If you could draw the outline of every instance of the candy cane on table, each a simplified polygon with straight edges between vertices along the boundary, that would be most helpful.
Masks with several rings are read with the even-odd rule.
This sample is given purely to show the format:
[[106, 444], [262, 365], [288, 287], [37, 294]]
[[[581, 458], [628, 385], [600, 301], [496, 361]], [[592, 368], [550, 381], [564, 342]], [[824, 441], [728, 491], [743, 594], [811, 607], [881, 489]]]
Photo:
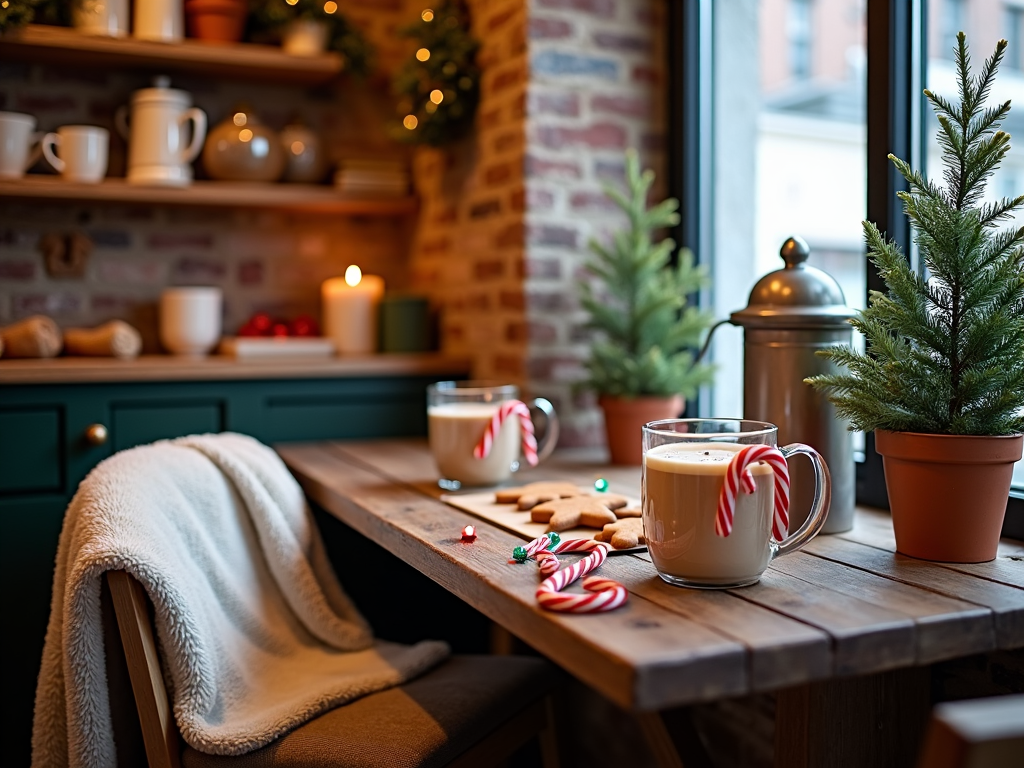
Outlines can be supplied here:
[[[529, 556], [536, 556], [542, 576], [548, 577], [537, 587], [536, 596], [541, 607], [554, 612], [587, 613], [610, 611], [624, 604], [628, 598], [628, 592], [622, 585], [610, 579], [595, 576], [584, 579], [582, 585], [590, 594], [560, 594], [560, 590], [601, 565], [606, 558], [610, 546], [603, 542], [582, 539], [558, 541], [553, 545], [548, 533], [524, 547], [516, 547], [513, 562], [524, 562]], [[588, 556], [559, 571], [557, 554], [572, 551], [589, 552]]]
[[737, 493], [741, 485], [746, 489], [746, 476], [751, 474], [748, 466], [759, 461], [764, 461], [772, 468], [774, 480], [774, 504], [772, 530], [773, 535], [777, 541], [782, 541], [786, 535], [789, 523], [789, 500], [790, 482], [787, 463], [783, 455], [775, 447], [764, 445], [747, 445], [735, 454], [728, 466], [717, 510], [715, 528], [716, 534], [725, 537], [730, 535], [733, 525]]
[[483, 435], [474, 450], [474, 456], [478, 459], [486, 458], [490, 453], [493, 443], [505, 420], [511, 415], [516, 415], [520, 418], [523, 454], [528, 464], [535, 467], [538, 463], [537, 446], [533, 425], [528, 408], [521, 400], [509, 400], [502, 402], [487, 426]]

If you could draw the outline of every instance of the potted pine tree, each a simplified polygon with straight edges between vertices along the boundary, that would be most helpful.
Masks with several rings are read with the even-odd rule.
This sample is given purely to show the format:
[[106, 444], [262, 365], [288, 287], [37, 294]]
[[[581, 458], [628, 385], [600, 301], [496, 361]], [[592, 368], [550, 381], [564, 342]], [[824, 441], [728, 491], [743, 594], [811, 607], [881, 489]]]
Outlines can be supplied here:
[[586, 268], [597, 280], [581, 282], [581, 304], [589, 315], [588, 326], [597, 332], [586, 366], [589, 376], [585, 386], [597, 393], [604, 414], [607, 439], [612, 463], [634, 465], [641, 464], [641, 426], [646, 422], [680, 415], [687, 397], [692, 397], [698, 387], [712, 380], [712, 367], [696, 362], [692, 350], [700, 344], [711, 323], [710, 315], [687, 304], [687, 297], [708, 283], [704, 269], [695, 265], [689, 251], [681, 251], [675, 267], [669, 265], [676, 244], [669, 238], [654, 242], [654, 232], [678, 224], [678, 201], [672, 197], [649, 207], [647, 201], [654, 174], [649, 169], [641, 172], [637, 152], [630, 150], [626, 157], [626, 192], [606, 185], [605, 192], [627, 216], [629, 226], [615, 233], [609, 246], [592, 239]]
[[864, 223], [869, 255], [886, 284], [887, 292], [872, 295], [869, 307], [851, 322], [865, 335], [866, 355], [841, 347], [822, 353], [849, 372], [812, 378], [807, 382], [826, 391], [838, 410], [857, 429], [875, 432], [876, 448], [882, 456], [898, 551], [914, 557], [951, 562], [978, 562], [994, 559], [1008, 497], [1013, 465], [1023, 454], [1024, 408], [1024, 228], [998, 226], [1024, 204], [1024, 195], [983, 203], [985, 184], [1009, 151], [1009, 135], [997, 129], [1010, 110], [1010, 101], [985, 109], [985, 102], [1008, 43], [1002, 39], [977, 76], [972, 76], [964, 33], [959, 33], [956, 54], [959, 105], [929, 91], [924, 92], [938, 116], [944, 185], [929, 180], [892, 155], [888, 156], [907, 181], [909, 190], [900, 193], [927, 277], [913, 271], [897, 244], [886, 240], [873, 223]]

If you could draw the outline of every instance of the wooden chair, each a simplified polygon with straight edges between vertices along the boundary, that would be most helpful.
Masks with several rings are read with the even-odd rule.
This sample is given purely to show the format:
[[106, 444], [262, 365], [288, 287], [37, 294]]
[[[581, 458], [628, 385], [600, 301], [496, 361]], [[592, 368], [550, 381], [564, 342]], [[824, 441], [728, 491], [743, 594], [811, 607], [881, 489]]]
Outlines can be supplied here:
[[358, 699], [323, 714], [259, 750], [237, 757], [205, 755], [185, 745], [175, 722], [162, 673], [148, 598], [141, 584], [124, 571], [110, 571], [107, 579], [150, 768], [257, 768], [313, 766], [320, 768], [430, 768], [474, 768], [499, 763], [532, 738], [539, 738], [544, 768], [557, 768], [558, 758], [551, 725], [551, 704], [548, 696], [558, 675], [545, 661], [528, 657], [457, 656], [407, 684]]
[[917, 768], [1022, 768], [1024, 764], [1024, 695], [1008, 695], [939, 704], [934, 708]]

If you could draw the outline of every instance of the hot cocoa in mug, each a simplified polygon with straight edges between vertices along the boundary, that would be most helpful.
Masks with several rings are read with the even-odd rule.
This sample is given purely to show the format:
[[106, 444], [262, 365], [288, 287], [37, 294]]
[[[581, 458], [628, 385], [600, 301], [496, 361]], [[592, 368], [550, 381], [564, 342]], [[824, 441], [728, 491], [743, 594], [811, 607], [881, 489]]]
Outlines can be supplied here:
[[769, 423], [739, 420], [677, 419], [649, 423], [642, 428], [644, 453], [642, 495], [644, 529], [652, 561], [662, 579], [676, 585], [719, 589], [756, 583], [772, 559], [800, 548], [820, 530], [828, 510], [831, 490], [827, 468], [816, 450], [798, 443], [778, 449], [785, 458], [801, 453], [811, 459], [818, 485], [810, 514], [801, 529], [779, 541], [771, 535], [775, 496], [774, 469], [764, 462], [749, 465], [754, 487], [751, 493], [736, 493], [732, 529], [727, 537], [715, 532], [718, 508], [729, 465], [745, 445], [758, 444], [776, 447], [777, 428]]
[[[520, 399], [516, 386], [471, 381], [467, 382], [440, 382], [428, 387], [428, 431], [430, 448], [439, 470], [441, 487], [454, 490], [466, 486], [493, 486], [508, 480], [522, 463], [522, 431], [520, 417], [508, 416], [494, 433], [487, 457], [479, 458], [473, 454], [503, 403]], [[529, 404], [546, 416], [546, 432], [538, 447], [538, 459], [542, 460], [550, 454], [557, 442], [558, 420], [549, 401], [538, 397]]]

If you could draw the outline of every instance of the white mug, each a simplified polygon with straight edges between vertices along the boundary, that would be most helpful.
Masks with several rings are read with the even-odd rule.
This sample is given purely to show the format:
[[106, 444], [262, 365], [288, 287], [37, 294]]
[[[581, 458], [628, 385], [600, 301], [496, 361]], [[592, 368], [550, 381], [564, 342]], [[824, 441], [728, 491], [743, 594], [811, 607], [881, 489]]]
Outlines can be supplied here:
[[126, 37], [129, 29], [129, 5], [128, 0], [75, 0], [72, 4], [72, 22], [75, 29], [80, 33], [92, 35], [115, 37]]
[[[64, 180], [83, 183], [100, 183], [106, 174], [108, 158], [109, 132], [105, 128], [81, 125], [70, 125], [58, 128], [56, 133], [47, 133], [42, 140], [42, 152], [49, 163], [60, 173]], [[59, 154], [54, 152], [55, 148], [59, 148]]]
[[160, 296], [159, 330], [161, 342], [170, 352], [180, 355], [194, 357], [204, 356], [215, 347], [221, 335], [222, 297], [221, 289], [214, 287], [182, 287], [165, 289]]
[[31, 115], [11, 112], [0, 112], [0, 179], [19, 179], [38, 160], [41, 150], [39, 144], [42, 134], [35, 132], [36, 119]]

